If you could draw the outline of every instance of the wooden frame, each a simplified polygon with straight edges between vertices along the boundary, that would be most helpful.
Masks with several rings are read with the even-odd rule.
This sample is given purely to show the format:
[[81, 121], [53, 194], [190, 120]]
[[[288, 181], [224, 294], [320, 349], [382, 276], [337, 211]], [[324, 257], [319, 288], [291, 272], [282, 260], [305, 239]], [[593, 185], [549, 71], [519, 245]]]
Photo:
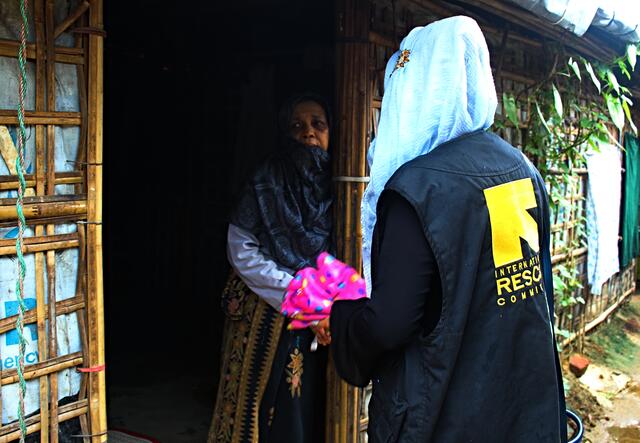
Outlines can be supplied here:
[[[107, 440], [104, 361], [104, 320], [102, 267], [102, 143], [103, 69], [103, 0], [84, 0], [57, 25], [54, 21], [54, 0], [34, 0], [31, 17], [36, 41], [28, 45], [27, 58], [35, 62], [35, 101], [35, 109], [26, 113], [26, 125], [35, 126], [35, 172], [26, 176], [27, 186], [31, 191], [25, 199], [25, 213], [29, 225], [34, 227], [34, 236], [25, 239], [24, 253], [34, 254], [36, 307], [26, 312], [25, 324], [36, 324], [38, 335], [38, 362], [25, 367], [25, 379], [39, 379], [40, 401], [38, 413], [27, 419], [28, 433], [39, 431], [41, 442], [57, 442], [59, 422], [79, 417], [84, 442], [102, 442]], [[75, 297], [61, 301], [56, 300], [56, 252], [71, 248], [78, 249], [78, 272]], [[75, 64], [80, 112], [61, 112], [56, 110], [56, 63]], [[79, 127], [80, 139], [74, 172], [55, 172], [55, 132], [58, 125]], [[59, 316], [73, 313], [77, 316], [81, 345], [81, 352], [58, 355], [56, 320]], [[70, 368], [86, 368], [81, 372], [80, 391], [76, 400], [64, 405], [58, 403], [58, 372]], [[0, 227], [15, 226], [17, 222], [14, 199], [0, 199]], [[87, 28], [97, 31], [87, 34], [83, 32], [73, 33], [75, 44], [71, 47], [54, 46], [55, 39], [70, 28]], [[21, 436], [16, 422], [0, 426], [0, 442], [15, 441]], [[0, 40], [0, 56], [17, 57], [18, 41]], [[0, 191], [17, 190], [18, 182], [15, 174], [0, 177]], [[17, 125], [17, 115], [15, 110], [0, 110], [0, 125]], [[1, 370], [0, 385], [15, 383], [18, 378], [14, 368]], [[55, 226], [60, 223], [76, 223], [77, 231], [69, 234], [56, 234]], [[0, 256], [15, 255], [11, 240], [0, 240]], [[15, 316], [0, 319], [0, 334], [14, 328]], [[73, 195], [56, 195], [56, 185], [74, 185]]]

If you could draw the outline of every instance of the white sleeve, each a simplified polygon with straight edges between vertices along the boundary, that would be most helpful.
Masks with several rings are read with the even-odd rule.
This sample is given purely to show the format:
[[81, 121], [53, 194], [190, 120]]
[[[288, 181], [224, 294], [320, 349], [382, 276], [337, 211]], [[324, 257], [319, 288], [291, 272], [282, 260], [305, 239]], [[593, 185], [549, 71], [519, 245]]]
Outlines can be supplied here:
[[227, 243], [227, 253], [229, 262], [235, 271], [249, 288], [257, 295], [279, 312], [286, 288], [294, 276], [278, 268], [277, 264], [265, 256], [260, 250], [258, 240], [252, 233], [230, 223], [228, 230]]

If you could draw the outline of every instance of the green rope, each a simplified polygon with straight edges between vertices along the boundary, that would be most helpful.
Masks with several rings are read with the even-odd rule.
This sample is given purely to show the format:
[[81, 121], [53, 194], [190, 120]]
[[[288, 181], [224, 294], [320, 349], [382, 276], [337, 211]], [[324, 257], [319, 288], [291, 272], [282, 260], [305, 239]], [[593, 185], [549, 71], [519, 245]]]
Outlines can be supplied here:
[[19, 395], [18, 416], [21, 433], [20, 442], [24, 443], [27, 432], [25, 417], [25, 408], [24, 401], [26, 393], [26, 382], [24, 376], [24, 367], [26, 344], [26, 340], [24, 336], [24, 316], [26, 309], [24, 298], [24, 281], [26, 273], [26, 265], [23, 254], [23, 236], [26, 223], [23, 211], [23, 202], [26, 186], [24, 174], [24, 157], [26, 138], [26, 130], [24, 118], [25, 100], [27, 84], [26, 61], [26, 51], [28, 27], [27, 8], [27, 0], [20, 0], [20, 11], [22, 19], [20, 34], [20, 42], [18, 60], [20, 73], [19, 86], [19, 104], [18, 111], [19, 133], [17, 139], [17, 146], [18, 154], [16, 160], [16, 169], [19, 180], [18, 197], [16, 203], [16, 209], [18, 217], [18, 235], [16, 243], [16, 250], [18, 261], [18, 278], [16, 284], [16, 293], [18, 304], [18, 314], [16, 326], [19, 342], [19, 363], [17, 369], [19, 381]]

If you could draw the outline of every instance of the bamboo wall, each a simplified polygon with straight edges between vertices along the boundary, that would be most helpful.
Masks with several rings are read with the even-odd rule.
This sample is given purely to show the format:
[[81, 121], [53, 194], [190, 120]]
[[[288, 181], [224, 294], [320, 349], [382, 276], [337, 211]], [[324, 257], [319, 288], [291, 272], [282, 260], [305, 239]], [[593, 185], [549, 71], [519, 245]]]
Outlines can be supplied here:
[[[41, 442], [57, 442], [60, 423], [79, 418], [83, 441], [106, 441], [106, 427], [102, 274], [102, 63], [103, 53], [102, 0], [33, 0], [29, 8], [30, 38], [27, 52], [29, 77], [26, 121], [29, 137], [26, 148], [33, 148], [33, 169], [27, 171], [27, 195], [25, 205], [28, 229], [24, 250], [28, 263], [33, 263], [33, 285], [27, 283], [25, 296], [35, 301], [25, 315], [27, 340], [37, 340], [37, 358], [26, 366], [27, 394], [36, 401], [35, 409], [27, 419], [28, 433], [39, 432]], [[10, 25], [0, 42], [0, 59], [5, 67], [17, 66], [18, 39], [16, 13], [18, 1], [0, 0], [0, 11]], [[17, 226], [15, 190], [18, 186], [16, 172], [9, 167], [9, 174], [0, 175], [0, 192], [7, 198], [0, 198], [0, 229]], [[4, 162], [9, 165], [16, 154], [13, 137], [17, 126], [16, 107], [4, 105], [0, 116], [0, 148]], [[17, 382], [16, 370], [3, 367], [0, 379], [2, 393], [17, 392], [10, 387]], [[0, 442], [16, 441], [21, 434], [15, 421], [0, 426]], [[69, 275], [69, 267], [77, 277], [72, 294], [61, 294], [61, 277]], [[0, 321], [0, 334], [5, 338], [15, 326], [16, 315], [5, 315]], [[15, 239], [0, 239], [0, 256], [15, 256]], [[59, 400], [60, 382], [78, 379], [79, 386], [73, 383], [63, 404]], [[68, 342], [75, 333], [60, 335], [60, 331], [78, 331], [79, 348], [70, 353]], [[76, 153], [74, 158], [64, 157], [62, 150]], [[7, 89], [0, 92], [9, 96], [18, 92]], [[64, 95], [65, 88], [73, 88], [70, 94]], [[28, 333], [34, 325], [37, 335]], [[74, 96], [71, 104], [65, 100]]]
[[[368, 14], [369, 4], [367, 0], [346, 0], [338, 3], [336, 25], [337, 40], [336, 51], [337, 65], [336, 100], [336, 125], [338, 129], [338, 138], [335, 144], [334, 164], [336, 181], [336, 197], [334, 211], [336, 218], [334, 226], [336, 253], [345, 258], [347, 263], [359, 263], [361, 259], [361, 250], [362, 238], [359, 227], [359, 203], [366, 184], [365, 156], [369, 140], [369, 123], [363, 116], [368, 115], [371, 97], [370, 82], [368, 28]], [[327, 415], [326, 442], [357, 441], [359, 433], [359, 419], [361, 414], [359, 396], [359, 390], [347, 384], [338, 377], [333, 367], [329, 364], [327, 376]]]
[[[336, 229], [337, 254], [350, 263], [360, 263], [361, 239], [359, 205], [367, 181], [366, 151], [371, 140], [375, 137], [383, 92], [383, 78], [386, 61], [399, 45], [400, 40], [414, 26], [427, 24], [438, 19], [459, 14], [470, 15], [478, 21], [488, 41], [498, 96], [504, 91], [516, 94], [545, 77], [550, 61], [541, 38], [514, 31], [509, 23], [535, 29], [585, 55], [606, 60], [612, 59], [612, 51], [605, 45], [597, 45], [592, 41], [578, 38], [534, 17], [524, 17], [512, 7], [492, 0], [449, 2], [437, 0], [372, 1], [366, 0], [338, 0], [337, 33], [337, 96], [336, 103], [338, 130], [336, 173], [337, 178]], [[370, 388], [359, 390], [347, 386], [329, 368], [327, 442], [366, 442], [367, 412]], [[587, 289], [582, 295], [586, 302], [557, 312], [557, 326], [576, 333], [594, 326], [611, 312], [634, 290], [635, 281], [632, 266], [616, 275], [604, 286], [602, 295], [593, 297]], [[575, 250], [571, 257], [560, 253], [562, 242], [574, 235], [578, 221], [584, 214], [584, 201], [587, 179], [585, 171], [577, 171], [579, 179], [566, 191], [575, 203], [569, 214], [554, 214], [552, 233], [553, 262], [558, 263], [571, 259], [580, 267], [586, 289], [586, 248]], [[524, 123], [519, 129], [507, 126], [499, 134], [515, 146], [521, 146], [526, 128]], [[521, 121], [526, 121], [530, 109], [520, 109]], [[500, 104], [498, 114], [504, 113]]]

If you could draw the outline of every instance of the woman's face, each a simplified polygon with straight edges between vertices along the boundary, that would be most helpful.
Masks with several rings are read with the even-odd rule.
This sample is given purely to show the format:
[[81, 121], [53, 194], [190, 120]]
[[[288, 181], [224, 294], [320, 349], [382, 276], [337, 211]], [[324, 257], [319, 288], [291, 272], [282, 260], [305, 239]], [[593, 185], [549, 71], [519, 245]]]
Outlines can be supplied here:
[[322, 106], [313, 101], [305, 101], [296, 105], [292, 114], [289, 126], [289, 135], [297, 141], [308, 146], [315, 146], [327, 151], [329, 144], [329, 129], [326, 115]]

